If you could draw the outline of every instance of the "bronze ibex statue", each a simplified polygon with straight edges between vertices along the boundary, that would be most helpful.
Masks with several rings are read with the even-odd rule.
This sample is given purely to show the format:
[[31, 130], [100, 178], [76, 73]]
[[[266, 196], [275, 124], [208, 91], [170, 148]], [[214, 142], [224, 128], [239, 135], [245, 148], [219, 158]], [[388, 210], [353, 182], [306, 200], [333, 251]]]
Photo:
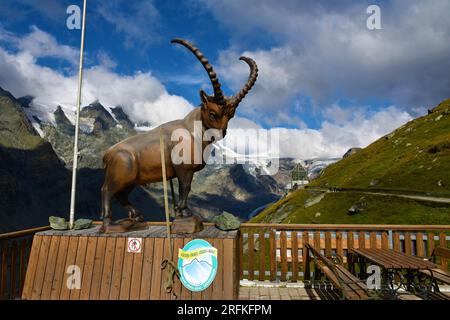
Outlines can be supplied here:
[[[132, 206], [127, 197], [135, 186], [153, 182], [162, 181], [159, 135], [161, 130], [164, 137], [165, 164], [167, 173], [167, 179], [177, 178], [179, 185], [179, 201], [176, 208], [177, 216], [192, 216], [187, 206], [187, 200], [191, 187], [194, 172], [201, 170], [206, 164], [203, 158], [199, 163], [186, 163], [176, 164], [172, 162], [171, 151], [179, 141], [171, 141], [172, 131], [179, 129], [184, 129], [194, 133], [194, 125], [195, 121], [201, 121], [202, 134], [209, 129], [217, 129], [225, 136], [229, 120], [234, 116], [236, 108], [255, 83], [258, 73], [258, 69], [255, 61], [247, 57], [240, 57], [250, 66], [250, 74], [247, 82], [237, 95], [232, 97], [225, 97], [221, 89], [220, 83], [211, 65], [198, 48], [186, 40], [180, 39], [175, 39], [170, 42], [181, 44], [190, 50], [201, 63], [207, 72], [214, 90], [214, 96], [207, 95], [204, 91], [200, 89], [201, 106], [193, 110], [183, 119], [165, 123], [147, 132], [130, 137], [118, 143], [107, 150], [103, 158], [103, 166], [105, 170], [105, 179], [101, 190], [102, 198], [102, 210], [103, 226], [107, 226], [112, 222], [111, 215], [111, 201], [114, 196], [128, 213], [130, 218], [142, 221], [142, 215]], [[202, 151], [214, 141], [201, 141], [201, 147]]]

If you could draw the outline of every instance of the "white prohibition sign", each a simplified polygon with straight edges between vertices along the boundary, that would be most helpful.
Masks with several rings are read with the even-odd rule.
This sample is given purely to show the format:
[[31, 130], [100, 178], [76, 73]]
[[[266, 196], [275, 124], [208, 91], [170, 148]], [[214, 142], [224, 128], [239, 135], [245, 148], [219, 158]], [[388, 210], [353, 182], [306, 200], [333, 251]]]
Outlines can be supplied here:
[[142, 245], [142, 238], [128, 238], [127, 245], [127, 252], [132, 253], [141, 253]]

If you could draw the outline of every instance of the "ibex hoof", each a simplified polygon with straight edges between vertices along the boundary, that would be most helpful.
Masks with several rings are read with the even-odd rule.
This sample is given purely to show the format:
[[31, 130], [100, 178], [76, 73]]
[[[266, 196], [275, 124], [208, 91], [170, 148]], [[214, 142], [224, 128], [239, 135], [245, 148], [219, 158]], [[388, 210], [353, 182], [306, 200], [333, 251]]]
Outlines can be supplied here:
[[99, 232], [102, 233], [106, 232], [106, 229], [111, 225], [112, 221], [113, 220], [109, 217], [107, 218], [103, 218], [103, 222], [101, 226], [100, 227]]
[[110, 217], [105, 217], [107, 218], [103, 218], [103, 226], [107, 226], [111, 224], [112, 222], [112, 218]]
[[176, 218], [181, 217], [183, 216], [182, 211], [178, 206], [177, 206], [174, 211], [174, 214]]
[[143, 218], [139, 211], [134, 208], [132, 208], [128, 210], [128, 216], [131, 220], [132, 219], [136, 220], [140, 218], [140, 219], [144, 219]]
[[190, 209], [189, 208], [185, 208], [181, 210], [181, 213], [183, 217], [191, 217], [193, 215]]

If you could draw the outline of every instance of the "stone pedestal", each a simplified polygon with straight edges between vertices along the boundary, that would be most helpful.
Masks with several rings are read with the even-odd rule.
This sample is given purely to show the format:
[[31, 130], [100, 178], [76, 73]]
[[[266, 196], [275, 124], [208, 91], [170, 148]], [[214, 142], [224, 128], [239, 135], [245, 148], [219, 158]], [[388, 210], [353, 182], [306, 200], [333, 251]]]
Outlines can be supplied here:
[[193, 234], [199, 232], [203, 230], [203, 223], [201, 219], [199, 217], [195, 216], [190, 216], [192, 217], [178, 217], [173, 220], [171, 227], [171, 233], [176, 234]]

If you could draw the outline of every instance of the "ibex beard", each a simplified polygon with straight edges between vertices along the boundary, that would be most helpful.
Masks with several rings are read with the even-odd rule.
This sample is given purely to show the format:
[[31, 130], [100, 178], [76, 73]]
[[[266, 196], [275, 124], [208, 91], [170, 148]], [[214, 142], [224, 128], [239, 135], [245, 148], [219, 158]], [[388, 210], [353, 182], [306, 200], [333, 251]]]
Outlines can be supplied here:
[[[176, 216], [188, 216], [192, 215], [187, 205], [187, 199], [189, 194], [194, 173], [204, 168], [206, 164], [204, 157], [200, 156], [202, 161], [197, 161], [174, 163], [172, 156], [173, 150], [180, 141], [171, 141], [172, 133], [180, 129], [189, 132], [195, 132], [195, 124], [201, 123], [202, 137], [206, 130], [214, 129], [220, 133], [219, 137], [225, 137], [229, 120], [233, 118], [238, 105], [250, 90], [256, 81], [258, 73], [257, 64], [249, 57], [240, 57], [250, 66], [250, 75], [246, 83], [236, 96], [224, 97], [220, 83], [211, 65], [201, 52], [190, 42], [180, 39], [174, 39], [171, 43], [179, 43], [191, 51], [201, 63], [207, 72], [215, 94], [211, 96], [200, 90], [201, 105], [193, 110], [183, 119], [168, 122], [147, 132], [130, 137], [118, 143], [107, 150], [103, 158], [103, 166], [105, 170], [105, 179], [101, 190], [102, 198], [102, 215], [104, 228], [112, 222], [111, 207], [111, 202], [114, 196], [128, 213], [129, 217], [138, 221], [142, 221], [143, 217], [129, 201], [128, 196], [135, 186], [149, 183], [162, 181], [162, 167], [159, 135], [161, 131], [164, 138], [164, 150], [167, 179], [177, 178], [179, 187], [179, 200], [176, 207]], [[200, 146], [195, 142], [199, 139], [190, 139], [191, 158], [198, 160], [195, 150], [200, 147], [202, 152], [216, 139], [212, 136], [210, 141], [201, 140]]]

